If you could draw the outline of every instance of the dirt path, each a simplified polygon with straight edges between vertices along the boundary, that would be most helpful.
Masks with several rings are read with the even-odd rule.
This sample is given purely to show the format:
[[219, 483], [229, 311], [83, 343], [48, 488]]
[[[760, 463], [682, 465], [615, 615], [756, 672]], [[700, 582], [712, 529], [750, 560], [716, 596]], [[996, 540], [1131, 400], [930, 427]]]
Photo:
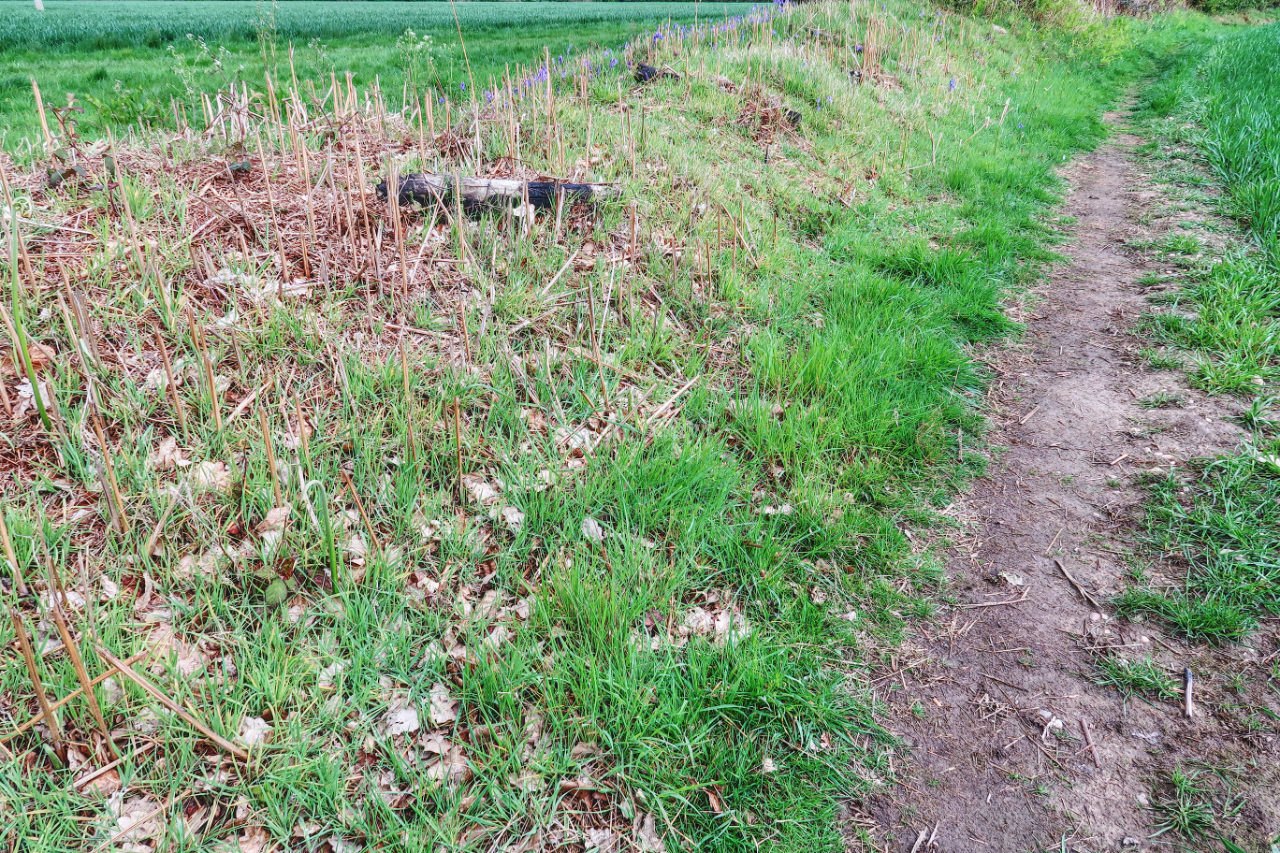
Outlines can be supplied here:
[[[1020, 349], [1000, 355], [992, 395], [992, 446], [1005, 449], [992, 463], [990, 474], [962, 501], [968, 536], [948, 553], [957, 605], [916, 638], [885, 677], [894, 730], [911, 747], [901, 784], [867, 805], [864, 818], [887, 851], [1170, 850], [1171, 835], [1149, 840], [1155, 819], [1147, 803], [1159, 793], [1159, 775], [1179, 762], [1202, 759], [1237, 769], [1249, 757], [1276, 765], [1277, 743], [1259, 736], [1252, 742], [1232, 715], [1219, 713], [1223, 679], [1241, 653], [1213, 654], [1112, 616], [1105, 602], [1124, 587], [1127, 568], [1121, 554], [1132, 542], [1140, 473], [1235, 446], [1240, 435], [1227, 419], [1231, 404], [1186, 391], [1176, 375], [1145, 370], [1136, 354], [1146, 344], [1129, 332], [1149, 303], [1136, 283], [1151, 264], [1125, 244], [1149, 233], [1137, 223], [1156, 195], [1132, 152], [1137, 139], [1124, 133], [1068, 169], [1071, 192], [1063, 211], [1077, 220], [1065, 264], [1058, 266], [1026, 320], [1029, 331]], [[1107, 651], [1154, 659], [1176, 673], [1189, 664], [1203, 675], [1197, 716], [1185, 719], [1178, 700], [1149, 704], [1093, 683], [1096, 656]], [[1237, 819], [1257, 833], [1277, 830], [1274, 798], [1266, 807], [1251, 799]], [[1182, 408], [1148, 409], [1136, 402], [1161, 390], [1185, 396]], [[1095, 749], [1085, 745], [1085, 724]]]

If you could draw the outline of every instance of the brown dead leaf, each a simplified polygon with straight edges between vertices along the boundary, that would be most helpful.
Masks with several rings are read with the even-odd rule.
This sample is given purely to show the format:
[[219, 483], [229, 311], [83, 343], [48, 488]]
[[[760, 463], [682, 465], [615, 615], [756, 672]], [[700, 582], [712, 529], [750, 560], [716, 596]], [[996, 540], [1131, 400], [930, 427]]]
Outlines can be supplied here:
[[89, 795], [107, 797], [119, 791], [121, 787], [121, 781], [118, 773], [114, 768], [98, 774], [92, 767], [87, 775], [93, 775], [84, 785], [77, 783], [76, 788], [82, 792]]
[[28, 353], [31, 365], [34, 370], [38, 372], [52, 364], [56, 358], [56, 353], [51, 347], [39, 342], [30, 342], [28, 348]]

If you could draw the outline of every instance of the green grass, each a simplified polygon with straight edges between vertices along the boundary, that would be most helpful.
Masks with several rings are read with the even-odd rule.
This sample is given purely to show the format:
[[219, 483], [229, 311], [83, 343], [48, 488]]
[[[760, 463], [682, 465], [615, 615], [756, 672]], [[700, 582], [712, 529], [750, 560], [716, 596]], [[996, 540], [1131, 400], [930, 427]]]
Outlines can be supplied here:
[[[1149, 326], [1159, 340], [1197, 351], [1199, 359], [1191, 374], [1197, 384], [1212, 392], [1254, 394], [1260, 386], [1280, 382], [1280, 171], [1280, 88], [1269, 65], [1280, 43], [1280, 24], [1224, 36], [1214, 44], [1187, 49], [1143, 96], [1140, 114], [1145, 128], [1169, 150], [1194, 145], [1225, 192], [1218, 203], [1220, 211], [1240, 221], [1247, 237], [1233, 241], [1225, 253], [1200, 258], [1201, 242], [1192, 234], [1171, 234], [1160, 247], [1180, 257], [1191, 281], [1167, 313], [1154, 315]], [[1181, 188], [1203, 177], [1194, 169], [1174, 167], [1165, 170]], [[1194, 309], [1189, 313], [1179, 309], [1182, 303]]]
[[[304, 44], [313, 38], [336, 39], [358, 32], [394, 38], [406, 29], [425, 31], [454, 29], [454, 7], [448, 2], [405, 3], [369, 1], [357, 6], [320, 0], [286, 0], [277, 3], [240, 0], [103, 0], [90, 5], [65, 0], [49, 0], [42, 14], [19, 0], [1, 0], [6, 25], [0, 33], [0, 47], [8, 49], [83, 50], [135, 47], [161, 49], [192, 34], [209, 42], [255, 41], [261, 30], [270, 30], [283, 41]], [[646, 21], [693, 19], [694, 11], [682, 3], [663, 0], [606, 3], [468, 1], [456, 4], [456, 12], [465, 34], [506, 37], [512, 28]], [[707, 2], [698, 9], [703, 20], [744, 12], [754, 4], [747, 2]]]
[[1158, 483], [1147, 510], [1147, 525], [1152, 544], [1172, 560], [1173, 565], [1185, 573], [1182, 582], [1172, 589], [1134, 589], [1119, 597], [1123, 611], [1152, 613], [1166, 620], [1187, 637], [1211, 640], [1239, 640], [1264, 620], [1280, 613], [1280, 512], [1280, 442], [1258, 435], [1240, 452], [1201, 462], [1193, 468]]
[[[1155, 615], [1189, 638], [1213, 641], [1239, 640], [1280, 612], [1280, 565], [1275, 558], [1280, 535], [1278, 448], [1267, 396], [1280, 380], [1280, 257], [1276, 240], [1280, 223], [1280, 89], [1271, 66], [1280, 43], [1280, 26], [1274, 25], [1197, 42], [1177, 56], [1143, 98], [1139, 119], [1164, 151], [1195, 150], [1223, 192], [1214, 204], [1243, 227], [1221, 254], [1183, 260], [1189, 282], [1168, 312], [1148, 315], [1144, 325], [1160, 342], [1192, 351], [1191, 380], [1208, 391], [1256, 397], [1241, 422], [1253, 435], [1238, 452], [1199, 462], [1155, 484], [1146, 515], [1152, 545], [1166, 555], [1170, 577], [1136, 587], [1120, 597], [1119, 604], [1127, 612]], [[1171, 158], [1162, 170], [1181, 189], [1204, 182], [1203, 172]], [[1188, 257], [1201, 252], [1201, 242], [1192, 235], [1182, 234], [1165, 239], [1160, 248]]]
[[1172, 676], [1149, 657], [1137, 660], [1131, 660], [1108, 654], [1097, 661], [1096, 683], [1116, 688], [1125, 697], [1137, 695], [1149, 698], [1169, 699], [1178, 696], [1177, 684]]
[[1150, 806], [1157, 819], [1157, 831], [1153, 837], [1158, 837], [1167, 833], [1173, 833], [1189, 840], [1196, 841], [1209, 838], [1217, 829], [1217, 819], [1209, 797], [1209, 792], [1199, 778], [1199, 772], [1186, 770], [1179, 766], [1168, 774], [1165, 790], [1157, 793]]
[[[903, 531], [930, 524], [977, 463], [956, 458], [981, 440], [983, 373], [968, 352], [1011, 331], [999, 301], [1038, 276], [1058, 236], [1046, 220], [1062, 188], [1055, 167], [1106, 134], [1100, 115], [1178, 33], [1143, 21], [995, 36], [989, 22], [899, 1], [801, 6], [753, 45], [663, 42], [657, 57], [695, 76], [638, 87], [608, 74], [558, 93], [554, 111], [539, 97], [476, 115], [453, 113], [453, 132], [428, 141], [413, 119], [358, 112], [295, 93], [317, 119], [293, 136], [270, 121], [244, 141], [118, 128], [110, 162], [83, 140], [75, 155], [94, 179], [44, 187], [45, 155], [30, 150], [13, 171], [32, 266], [14, 263], [7, 313], [22, 320], [53, 428], [25, 409], [4, 450], [3, 506], [19, 569], [38, 594], [6, 599], [46, 641], [50, 566], [81, 598], [68, 604], [74, 626], [120, 656], [155, 647], [139, 670], [224, 738], [270, 728], [245, 765], [228, 762], [209, 738], [121, 678], [96, 693], [125, 753], [115, 801], [71, 786], [83, 769], [61, 767], [40, 727], [6, 741], [18, 757], [0, 765], [0, 840], [36, 853], [109, 845], [124, 812], [161, 817], [143, 831], [174, 850], [212, 850], [234, 838], [313, 848], [332, 838], [369, 848], [414, 850], [546, 847], [598, 830], [656, 849], [822, 851], [845, 849], [836, 819], [841, 801], [882, 783], [890, 771], [866, 673], [872, 658], [932, 609], [942, 571]], [[541, 214], [526, 233], [509, 214], [487, 213], [458, 225], [417, 210], [404, 214], [406, 257], [416, 271], [406, 299], [389, 205], [359, 202], [390, 161], [405, 169], [529, 171], [616, 181], [624, 196], [562, 222]], [[6, 729], [38, 712], [26, 669], [11, 650], [0, 673]], [[77, 762], [105, 763], [86, 702], [59, 711]], [[38, 665], [50, 697], [66, 697], [78, 683], [67, 654], [50, 653]], [[310, 292], [278, 301], [282, 242], [288, 265], [316, 264]], [[870, 26], [881, 33], [878, 82], [851, 83]], [[103, 450], [109, 452], [130, 530], [111, 529], [115, 504]], [[763, 127], [775, 104], [800, 112], [799, 130]], [[174, 391], [166, 390], [157, 339], [178, 364]], [[11, 400], [26, 401], [18, 374], [2, 374]], [[0, 648], [15, 647], [8, 622], [0, 624]], [[44, 227], [74, 220], [55, 242]], [[638, 246], [628, 260], [633, 202]]]
[[[367, 87], [377, 78], [387, 95], [399, 99], [410, 73], [419, 86], [463, 100], [460, 84], [469, 79], [453, 13], [448, 2], [330, 2], [323, 0], [176, 2], [169, 0], [50, 0], [43, 15], [23, 0], [0, 0], [0, 124], [5, 148], [39, 134], [30, 79], [35, 76], [49, 105], [64, 107], [70, 94], [85, 111], [79, 118], [87, 135], [101, 134], [107, 125], [173, 122], [173, 98], [198, 111], [200, 92], [213, 93], [241, 80], [260, 90], [267, 67], [281, 80], [290, 77], [290, 62], [301, 80], [319, 81], [331, 72], [352, 73], [358, 87]], [[637, 34], [665, 23], [724, 18], [745, 13], [754, 4], [742, 2], [464, 2], [456, 5], [472, 75], [481, 90], [511, 67], [540, 65], [544, 55], [573, 57], [595, 48], [615, 49]]]

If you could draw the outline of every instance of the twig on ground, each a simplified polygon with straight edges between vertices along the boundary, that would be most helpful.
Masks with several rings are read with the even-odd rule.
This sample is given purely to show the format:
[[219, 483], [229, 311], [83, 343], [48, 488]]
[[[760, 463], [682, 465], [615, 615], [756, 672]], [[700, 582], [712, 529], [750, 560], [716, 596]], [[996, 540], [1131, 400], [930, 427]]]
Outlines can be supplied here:
[[1063, 575], [1075, 589], [1079, 595], [1083, 598], [1093, 607], [1100, 610], [1101, 606], [1093, 596], [1089, 594], [1066, 568], [1060, 559], [1055, 558], [1054, 563]]
[[1090, 751], [1093, 762], [1097, 768], [1101, 766], [1097, 750], [1092, 737], [1090, 726], [1086, 719], [1081, 718], [1080, 723], [1086, 744]]

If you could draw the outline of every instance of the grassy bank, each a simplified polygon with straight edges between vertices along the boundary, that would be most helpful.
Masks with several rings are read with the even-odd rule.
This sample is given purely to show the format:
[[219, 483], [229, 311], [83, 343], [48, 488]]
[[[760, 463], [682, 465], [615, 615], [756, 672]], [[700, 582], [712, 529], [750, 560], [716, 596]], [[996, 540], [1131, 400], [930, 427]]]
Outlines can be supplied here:
[[1157, 486], [1147, 520], [1153, 542], [1183, 575], [1164, 584], [1140, 579], [1139, 588], [1120, 600], [1126, 611], [1157, 614], [1194, 639], [1239, 640], [1280, 611], [1280, 567], [1274, 559], [1280, 524], [1274, 505], [1280, 484], [1272, 395], [1279, 379], [1280, 242], [1280, 89], [1270, 68], [1280, 44], [1280, 27], [1274, 25], [1198, 43], [1169, 64], [1161, 81], [1150, 90], [1140, 116], [1153, 135], [1152, 149], [1178, 153], [1166, 168], [1190, 203], [1205, 205], [1240, 225], [1212, 236], [1220, 245], [1208, 248], [1202, 228], [1172, 239], [1163, 247], [1187, 284], [1167, 308], [1149, 317], [1149, 327], [1158, 341], [1191, 354], [1191, 380], [1212, 393], [1228, 393], [1254, 399], [1242, 422], [1252, 435], [1239, 452], [1179, 471]]
[[[116, 148], [61, 138], [62, 160], [37, 152], [4, 168], [15, 195], [5, 390], [14, 425], [0, 452], [14, 622], [0, 627], [8, 730], [0, 782], [0, 839], [28, 851], [120, 843], [186, 851], [274, 843], [348, 848], [842, 850], [836, 806], [886, 778], [865, 666], [911, 615], [927, 615], [940, 570], [909, 538], [979, 461], [981, 375], [966, 350], [1010, 330], [999, 303], [1048, 260], [1057, 165], [1103, 137], [1102, 112], [1141, 68], [1137, 24], [1098, 25], [1083, 38], [893, 4], [812, 4], [744, 28], [745, 42], [669, 32], [636, 48], [682, 75], [639, 86], [611, 67], [481, 107], [402, 112], [375, 96], [276, 79], [277, 105], [182, 132], [118, 130]], [[617, 182], [621, 198], [534, 213], [402, 209], [373, 194], [379, 176], [423, 169]], [[89, 703], [73, 695], [80, 681], [115, 671]], [[34, 679], [17, 652], [17, 631], [32, 636]], [[56, 629], [55, 606], [66, 613], [71, 647]]]
[[301, 81], [317, 81], [332, 73], [351, 73], [362, 90], [377, 80], [389, 97], [400, 97], [408, 77], [423, 88], [462, 100], [460, 85], [474, 79], [482, 88], [507, 71], [539, 63], [546, 48], [552, 57], [573, 58], [593, 49], [618, 47], [637, 34], [671, 22], [720, 21], [748, 12], [752, 3], [627, 2], [623, 3], [517, 2], [469, 2], [457, 4], [457, 22], [449, 3], [359, 2], [220, 0], [215, 2], [154, 0], [106, 0], [90, 3], [50, 0], [42, 14], [22, 0], [0, 0], [0, 122], [6, 148], [39, 134], [39, 125], [33, 122], [31, 76], [35, 76], [50, 106], [66, 106], [68, 94], [75, 96], [83, 133], [99, 136], [107, 126], [173, 123], [174, 98], [191, 110], [199, 109], [199, 93], [212, 94], [242, 82], [261, 90], [267, 71], [284, 80], [295, 72]]

